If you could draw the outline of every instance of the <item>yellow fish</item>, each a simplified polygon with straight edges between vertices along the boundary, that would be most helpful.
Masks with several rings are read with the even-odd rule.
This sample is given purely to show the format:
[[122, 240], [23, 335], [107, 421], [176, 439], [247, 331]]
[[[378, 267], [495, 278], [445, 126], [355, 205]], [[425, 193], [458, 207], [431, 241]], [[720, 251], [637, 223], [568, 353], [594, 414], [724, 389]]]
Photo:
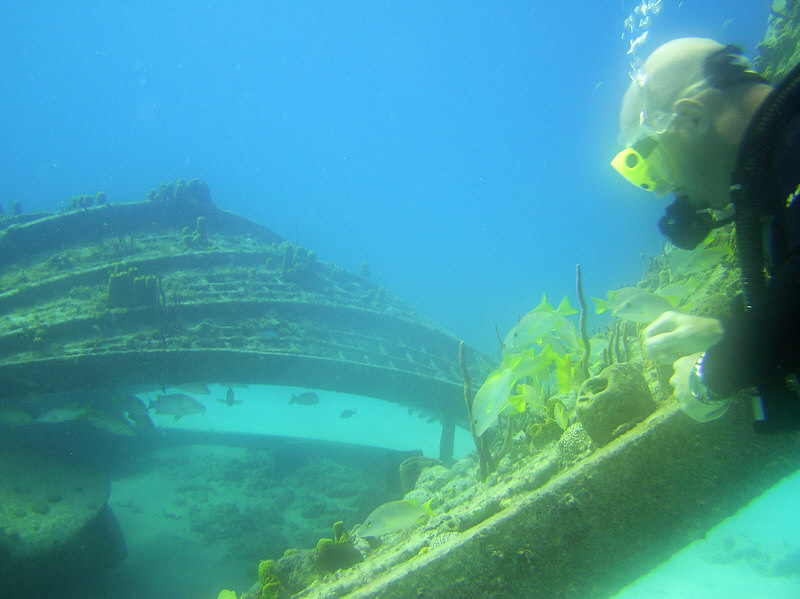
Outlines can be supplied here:
[[519, 384], [515, 386], [515, 394], [509, 396], [508, 400], [511, 405], [520, 413], [524, 411], [526, 406], [532, 409], [544, 409], [545, 405], [543, 391], [541, 386], [535, 379], [532, 384]]
[[686, 250], [676, 249], [671, 252], [667, 259], [670, 269], [677, 274], [681, 274], [687, 276], [692, 274], [711, 271], [720, 263], [729, 256], [729, 252], [721, 248], [704, 248], [706, 249]]
[[607, 292], [607, 299], [591, 298], [595, 304], [597, 314], [601, 314], [608, 311], [614, 311], [628, 299], [643, 292], [642, 289], [635, 287], [625, 287], [620, 289]]
[[664, 312], [673, 309], [671, 302], [667, 299], [661, 296], [642, 290], [639, 293], [628, 298], [613, 311], [614, 315], [620, 318], [634, 322], [644, 324], [650, 324]]
[[522, 318], [519, 322], [507, 335], [503, 342], [503, 355], [511, 355], [519, 353], [533, 346], [557, 342], [569, 346], [575, 342], [574, 325], [565, 317], [578, 313], [571, 305], [566, 295], [557, 308], [547, 302], [546, 296], [543, 296], [541, 303]]
[[553, 365], [555, 355], [547, 345], [538, 356], [530, 353], [522, 353], [504, 357], [500, 368], [490, 373], [477, 393], [472, 404], [472, 422], [476, 435], [480, 436], [495, 422], [501, 412], [514, 401], [518, 410], [524, 409], [524, 405], [512, 399], [512, 393], [517, 382], [526, 377], [531, 377]]
[[420, 506], [411, 500], [394, 501], [383, 504], [371, 512], [359, 529], [358, 534], [362, 537], [376, 537], [400, 531], [418, 522], [421, 518], [433, 515], [430, 505], [431, 500]]

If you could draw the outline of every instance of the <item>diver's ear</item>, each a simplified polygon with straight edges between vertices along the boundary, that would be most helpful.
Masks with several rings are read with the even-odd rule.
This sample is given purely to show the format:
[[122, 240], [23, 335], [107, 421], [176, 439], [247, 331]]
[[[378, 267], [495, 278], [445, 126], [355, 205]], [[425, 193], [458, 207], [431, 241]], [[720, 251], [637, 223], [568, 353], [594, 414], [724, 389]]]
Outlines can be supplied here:
[[707, 107], [695, 99], [689, 98], [684, 98], [677, 101], [674, 106], [674, 111], [677, 116], [676, 123], [679, 126], [688, 127], [693, 133], [701, 135], [706, 135], [711, 131], [712, 125], [712, 119]]

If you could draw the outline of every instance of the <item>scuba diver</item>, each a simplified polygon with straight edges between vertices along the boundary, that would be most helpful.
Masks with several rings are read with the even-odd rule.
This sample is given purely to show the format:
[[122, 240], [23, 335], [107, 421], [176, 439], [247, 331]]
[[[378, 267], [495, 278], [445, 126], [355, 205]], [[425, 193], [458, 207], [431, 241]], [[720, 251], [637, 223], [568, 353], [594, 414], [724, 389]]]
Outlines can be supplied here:
[[650, 358], [674, 364], [670, 382], [683, 411], [701, 423], [718, 418], [727, 411], [731, 398], [744, 389], [756, 388], [758, 394], [753, 399], [756, 431], [765, 433], [800, 429], [800, 402], [795, 375], [800, 374], [800, 149], [800, 66], [796, 67], [774, 88], [753, 69], [738, 47], [700, 38], [680, 38], [662, 45], [649, 56], [624, 95], [620, 113], [620, 137], [626, 148], [613, 159], [611, 165], [632, 184], [658, 195], [673, 193], [676, 198], [659, 222], [660, 231], [679, 248], [694, 249], [712, 229], [735, 221], [738, 264], [742, 275], [744, 305], [731, 318], [720, 320], [667, 311], [644, 330], [644, 348]]

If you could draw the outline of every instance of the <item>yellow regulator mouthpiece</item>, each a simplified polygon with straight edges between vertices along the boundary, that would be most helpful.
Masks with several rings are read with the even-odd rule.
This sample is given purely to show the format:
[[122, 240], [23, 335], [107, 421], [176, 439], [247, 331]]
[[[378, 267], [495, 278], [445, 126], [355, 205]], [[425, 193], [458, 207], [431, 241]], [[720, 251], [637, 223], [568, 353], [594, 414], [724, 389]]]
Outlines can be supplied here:
[[654, 191], [656, 187], [656, 183], [649, 175], [649, 167], [647, 162], [639, 152], [632, 148], [625, 148], [616, 155], [611, 162], [611, 166], [621, 175], [631, 183], [647, 191]]
[[658, 141], [651, 137], [646, 137], [618, 153], [611, 162], [612, 167], [629, 182], [642, 189], [660, 195], [672, 190], [673, 186], [664, 170], [667, 160], [663, 153], [658, 151]]

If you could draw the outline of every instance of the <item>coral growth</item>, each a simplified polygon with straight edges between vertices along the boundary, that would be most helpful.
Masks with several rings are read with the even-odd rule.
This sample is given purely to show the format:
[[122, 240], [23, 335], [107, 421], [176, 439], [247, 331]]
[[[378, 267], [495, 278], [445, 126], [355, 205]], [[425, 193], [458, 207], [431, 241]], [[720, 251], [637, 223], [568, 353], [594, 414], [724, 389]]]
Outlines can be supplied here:
[[325, 574], [348, 568], [362, 561], [363, 557], [357, 549], [353, 546], [349, 535], [343, 523], [340, 521], [333, 524], [334, 539], [323, 538], [319, 540], [315, 549], [313, 558], [315, 569], [319, 574]]
[[107, 291], [107, 303], [110, 308], [156, 305], [158, 300], [158, 279], [155, 275], [138, 276], [136, 268], [132, 267], [126, 270], [121, 270], [121, 266], [117, 264], [114, 271], [109, 275]]
[[776, 10], [780, 2], [775, 2], [769, 16], [769, 25], [764, 39], [759, 46], [760, 54], [756, 60], [757, 69], [771, 82], [777, 82], [795, 65], [800, 61], [800, 4], [793, 2], [784, 2], [783, 10]]
[[576, 411], [578, 418], [595, 444], [600, 447], [622, 434], [653, 412], [656, 407], [642, 373], [641, 365], [633, 363], [623, 363], [610, 366], [597, 375], [585, 381], [578, 395]]
[[208, 186], [204, 181], [197, 179], [191, 180], [186, 184], [183, 179], [179, 179], [175, 182], [170, 182], [160, 185], [158, 189], [151, 189], [146, 196], [146, 201], [164, 204], [171, 207], [177, 207], [188, 204], [202, 207], [205, 206], [213, 206]]
[[258, 576], [261, 593], [260, 597], [263, 599], [279, 599], [288, 595], [285, 588], [275, 573], [275, 561], [271, 560], [262, 560], [258, 566]]
[[316, 252], [285, 242], [280, 247], [282, 254], [281, 271], [280, 278], [284, 281], [297, 284], [307, 288], [313, 288], [319, 281], [318, 265], [316, 259]]
[[182, 233], [184, 245], [189, 249], [207, 249], [214, 246], [209, 240], [208, 233], [208, 222], [206, 217], [201, 216], [196, 219], [195, 229], [193, 230], [187, 226], [183, 228]]
[[262, 599], [280, 599], [299, 592], [321, 578], [336, 571], [349, 568], [363, 560], [361, 553], [354, 547], [350, 536], [342, 521], [333, 524], [333, 538], [321, 538], [314, 549], [287, 549], [278, 561], [266, 560], [259, 563], [258, 573]]

